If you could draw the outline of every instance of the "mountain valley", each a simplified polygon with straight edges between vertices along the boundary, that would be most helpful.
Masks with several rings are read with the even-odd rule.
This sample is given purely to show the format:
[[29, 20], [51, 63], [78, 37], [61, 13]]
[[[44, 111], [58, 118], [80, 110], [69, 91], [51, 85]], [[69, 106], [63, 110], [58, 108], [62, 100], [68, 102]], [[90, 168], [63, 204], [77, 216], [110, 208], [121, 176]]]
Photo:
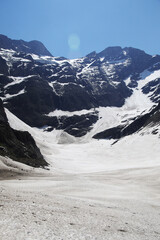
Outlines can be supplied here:
[[84, 57], [77, 59], [69, 59], [62, 57], [55, 57], [38, 41], [27, 42], [22, 40], [13, 40], [0, 34], [0, 175], [0, 188], [1, 196], [0, 211], [1, 215], [0, 230], [0, 239], [5, 240], [75, 239], [104, 240], [108, 239], [139, 240], [160, 240], [160, 191], [159, 187], [160, 181], [159, 171], [160, 165], [160, 55], [152, 56], [141, 50], [129, 47], [109, 47], [99, 53], [93, 52]]

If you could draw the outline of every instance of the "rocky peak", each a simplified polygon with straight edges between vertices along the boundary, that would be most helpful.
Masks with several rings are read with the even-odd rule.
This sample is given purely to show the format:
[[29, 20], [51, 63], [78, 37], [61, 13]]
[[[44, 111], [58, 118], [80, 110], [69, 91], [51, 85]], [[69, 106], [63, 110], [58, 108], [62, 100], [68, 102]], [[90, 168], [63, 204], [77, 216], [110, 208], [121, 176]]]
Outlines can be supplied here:
[[104, 57], [109, 60], [112, 59], [116, 59], [114, 58], [119, 59], [123, 56], [123, 49], [121, 47], [117, 46], [113, 47], [109, 47], [105, 49], [96, 55], [99, 57]]
[[86, 55], [87, 58], [92, 58], [96, 57], [97, 54], [96, 51], [94, 51]]
[[0, 48], [7, 49], [11, 49], [15, 51], [20, 52], [31, 53], [44, 56], [52, 56], [52, 55], [40, 41], [31, 41], [29, 42], [21, 40], [13, 40], [4, 35], [0, 34]]

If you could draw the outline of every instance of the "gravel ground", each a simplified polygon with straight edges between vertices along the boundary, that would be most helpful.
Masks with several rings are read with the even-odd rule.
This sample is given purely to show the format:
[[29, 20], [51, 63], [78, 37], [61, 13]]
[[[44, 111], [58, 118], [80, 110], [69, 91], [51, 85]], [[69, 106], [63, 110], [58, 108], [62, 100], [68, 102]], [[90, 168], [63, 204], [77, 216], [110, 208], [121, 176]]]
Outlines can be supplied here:
[[123, 171], [103, 172], [88, 174], [61, 174], [48, 177], [27, 177], [22, 175], [1, 181], [0, 182], [0, 239], [3, 240], [67, 240], [71, 239], [86, 240], [122, 240], [160, 240], [160, 205], [159, 172], [160, 168], [156, 167], [157, 168], [133, 169]]

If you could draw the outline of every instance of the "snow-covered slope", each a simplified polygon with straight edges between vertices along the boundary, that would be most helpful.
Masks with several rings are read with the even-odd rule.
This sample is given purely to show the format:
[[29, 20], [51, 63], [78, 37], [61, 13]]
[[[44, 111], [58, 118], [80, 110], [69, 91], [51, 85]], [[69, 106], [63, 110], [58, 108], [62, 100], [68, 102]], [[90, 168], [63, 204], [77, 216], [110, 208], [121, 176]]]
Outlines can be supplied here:
[[[43, 129], [31, 128], [20, 120], [6, 109], [6, 113], [11, 127], [18, 130], [27, 131], [32, 135], [46, 160], [50, 165], [49, 167], [51, 171], [56, 172], [81, 173], [105, 171], [120, 169], [136, 168], [143, 167], [159, 166], [160, 164], [159, 158], [160, 150], [159, 146], [160, 126], [156, 126], [146, 127], [139, 132], [124, 138], [117, 143], [113, 145], [114, 140], [99, 140], [99, 141], [92, 139], [92, 135], [101, 129], [116, 125], [124, 119], [123, 111], [122, 110], [118, 112], [117, 109], [106, 109], [106, 112], [100, 109], [103, 113], [102, 117], [90, 133], [84, 137], [76, 138], [60, 130], [54, 130], [50, 132], [43, 131]], [[125, 115], [126, 120], [137, 115], [136, 108], [131, 110], [131, 112]], [[111, 119], [107, 122], [106, 120], [107, 112]], [[157, 134], [151, 134], [157, 128]], [[119, 114], [119, 120], [116, 119], [117, 114]], [[144, 151], [144, 145], [147, 150], [148, 151]], [[142, 107], [140, 111], [145, 111]], [[97, 124], [101, 124], [99, 128]]]
[[[1, 83], [0, 88], [0, 96], [3, 100], [10, 124], [15, 129], [28, 131], [34, 137], [43, 154], [51, 165], [54, 159], [54, 164], [60, 167], [60, 160], [56, 160], [55, 152], [62, 146], [65, 148], [66, 144], [73, 146], [85, 146], [90, 143], [97, 144], [92, 138], [96, 134], [112, 128], [122, 127], [126, 129], [138, 119], [151, 112], [151, 109], [159, 102], [160, 80], [160, 56], [151, 56], [140, 50], [132, 48], [110, 47], [99, 53], [94, 52], [82, 58], [70, 60], [68, 59], [49, 56], [39, 55], [32, 52], [19, 51], [14, 48], [7, 49], [0, 45], [0, 79]], [[106, 143], [111, 147], [112, 140]]]

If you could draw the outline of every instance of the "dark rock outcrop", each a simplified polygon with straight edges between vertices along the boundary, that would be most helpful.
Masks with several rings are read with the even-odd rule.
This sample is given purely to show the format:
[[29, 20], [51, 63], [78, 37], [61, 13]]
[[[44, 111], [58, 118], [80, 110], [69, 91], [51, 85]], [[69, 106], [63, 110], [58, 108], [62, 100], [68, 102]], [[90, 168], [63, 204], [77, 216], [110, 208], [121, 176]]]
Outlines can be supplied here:
[[142, 90], [144, 94], [146, 94], [150, 93], [150, 97], [152, 101], [156, 103], [160, 102], [160, 78], [159, 78], [155, 79], [156, 80], [150, 82], [143, 87]]
[[48, 165], [46, 161], [44, 159], [34, 140], [31, 135], [27, 132], [18, 131], [13, 129], [9, 126], [8, 122], [3, 106], [1, 99], [0, 102], [0, 155], [9, 157], [14, 160], [28, 165], [34, 167], [44, 167]]
[[98, 116], [96, 112], [93, 113], [85, 114], [79, 116], [75, 115], [71, 117], [64, 116], [60, 118], [59, 119], [59, 125], [57, 129], [62, 129], [69, 134], [75, 136], [75, 137], [79, 137], [83, 136], [89, 131], [92, 129], [92, 125], [98, 120]]
[[106, 130], [96, 134], [96, 135], [93, 136], [93, 138], [98, 139], [119, 139], [126, 136], [130, 135], [138, 131], [147, 126], [155, 126], [160, 123], [160, 103], [155, 107], [148, 113], [141, 116], [134, 120], [131, 124], [127, 125], [122, 125], [112, 128]]
[[0, 73], [6, 75], [8, 75], [8, 67], [6, 63], [5, 59], [3, 59], [0, 55]]

